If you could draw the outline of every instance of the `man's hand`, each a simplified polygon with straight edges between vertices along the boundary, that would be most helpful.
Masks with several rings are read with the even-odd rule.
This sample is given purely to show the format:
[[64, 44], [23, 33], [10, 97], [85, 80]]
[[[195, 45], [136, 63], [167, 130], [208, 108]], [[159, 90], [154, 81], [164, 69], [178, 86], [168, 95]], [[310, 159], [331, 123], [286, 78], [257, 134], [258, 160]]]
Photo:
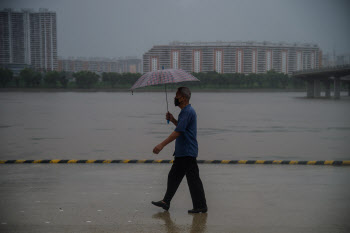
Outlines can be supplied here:
[[177, 125], [177, 121], [172, 114], [168, 111], [166, 114], [166, 120], [168, 120], [172, 122], [176, 127]]
[[180, 136], [180, 132], [173, 131], [171, 135], [161, 143], [159, 144], [155, 147], [154, 146], [153, 153], [157, 154], [167, 145], [171, 142], [175, 140], [176, 138]]
[[172, 122], [175, 120], [174, 116], [169, 112], [167, 112], [166, 115], [166, 120], [168, 120]]
[[165, 147], [163, 145], [159, 144], [155, 147], [154, 146], [153, 153], [157, 154]]

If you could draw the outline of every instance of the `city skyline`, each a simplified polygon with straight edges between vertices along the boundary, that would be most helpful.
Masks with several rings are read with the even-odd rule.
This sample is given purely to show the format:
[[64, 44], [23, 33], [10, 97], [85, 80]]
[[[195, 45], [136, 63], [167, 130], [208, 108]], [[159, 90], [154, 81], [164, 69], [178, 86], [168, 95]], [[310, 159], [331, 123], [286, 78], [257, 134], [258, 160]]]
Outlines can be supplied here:
[[276, 1], [272, 0], [262, 1], [205, 1], [193, 0], [172, 2], [156, 0], [144, 1], [85, 1], [77, 0], [73, 2], [69, 1], [40, 1], [34, 0], [28, 1], [15, 0], [13, 1], [1, 1], [0, 8], [31, 8], [35, 9], [44, 8], [57, 12], [58, 36], [58, 57], [120, 57], [135, 56], [139, 58], [146, 52], [155, 45], [167, 45], [173, 41], [185, 41], [189, 42], [202, 41], [269, 41], [275, 43], [282, 41], [289, 43], [317, 43], [324, 54], [330, 53], [334, 50], [337, 54], [350, 53], [350, 33], [348, 29], [350, 25], [350, 16], [347, 12], [350, 7], [349, 1]]
[[335, 50], [331, 57], [328, 53], [322, 58], [322, 51], [316, 43], [287, 43], [283, 42], [275, 43], [268, 41], [259, 42], [253, 41], [246, 41], [186, 42], [174, 41], [166, 45], [155, 45], [142, 55], [143, 61], [135, 57], [128, 56], [124, 58], [83, 57], [79, 56], [66, 58], [57, 56], [57, 37], [56, 12], [44, 8], [36, 9], [24, 9], [20, 10], [5, 8], [1, 13], [0, 21], [2, 25], [1, 29], [0, 46], [4, 49], [0, 50], [0, 64], [6, 64], [13, 63], [30, 65], [37, 70], [43, 71], [52, 70], [75, 72], [85, 70], [96, 72], [122, 72], [142, 73], [156, 70], [162, 68], [182, 68], [188, 72], [206, 72], [215, 71], [219, 73], [264, 73], [271, 70], [291, 75], [295, 71], [322, 67], [322, 61], [326, 65], [349, 64], [349, 54], [335, 57]]

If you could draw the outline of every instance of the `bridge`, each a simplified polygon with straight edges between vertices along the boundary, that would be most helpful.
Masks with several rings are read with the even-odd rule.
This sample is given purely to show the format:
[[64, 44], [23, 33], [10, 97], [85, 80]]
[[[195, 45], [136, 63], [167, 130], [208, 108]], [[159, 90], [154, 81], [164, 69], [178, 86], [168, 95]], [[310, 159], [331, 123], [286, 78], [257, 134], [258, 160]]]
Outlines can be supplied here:
[[348, 94], [350, 97], [350, 65], [341, 65], [343, 66], [326, 67], [318, 69], [312, 69], [294, 72], [293, 73], [292, 77], [301, 79], [307, 82], [307, 98], [321, 98], [321, 83], [324, 85], [325, 95], [326, 98], [331, 98], [331, 84], [334, 83], [334, 99], [340, 99], [341, 82], [347, 83], [348, 89]]

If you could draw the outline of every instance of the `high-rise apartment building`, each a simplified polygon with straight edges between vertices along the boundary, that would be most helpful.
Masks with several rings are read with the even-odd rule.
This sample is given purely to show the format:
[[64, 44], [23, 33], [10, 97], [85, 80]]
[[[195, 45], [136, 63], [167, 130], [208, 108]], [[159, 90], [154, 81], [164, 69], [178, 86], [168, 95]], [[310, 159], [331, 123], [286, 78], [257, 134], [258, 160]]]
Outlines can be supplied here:
[[57, 70], [57, 38], [56, 17], [56, 13], [48, 10], [49, 9], [40, 9], [37, 13], [30, 9], [22, 9], [21, 11], [17, 11], [10, 9], [5, 9], [0, 11], [0, 64], [10, 64], [14, 63], [31, 65], [35, 70], [42, 71]]
[[195, 42], [191, 43], [181, 42], [174, 42], [167, 45], [156, 45], [143, 55], [143, 72], [155, 71], [161, 67], [168, 68], [179, 68], [189, 72], [206, 72], [215, 71], [219, 73], [242, 73], [246, 74], [253, 73], [264, 73], [270, 70], [287, 74], [292, 74], [294, 71], [319, 68], [321, 66], [322, 56], [320, 48], [314, 44], [296, 44], [261, 42]]

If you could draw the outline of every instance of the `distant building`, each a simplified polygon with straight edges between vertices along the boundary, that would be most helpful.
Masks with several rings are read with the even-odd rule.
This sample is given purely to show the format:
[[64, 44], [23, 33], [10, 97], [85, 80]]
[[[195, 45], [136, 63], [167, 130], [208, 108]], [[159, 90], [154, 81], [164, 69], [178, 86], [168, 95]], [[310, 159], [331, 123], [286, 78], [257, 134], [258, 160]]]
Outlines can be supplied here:
[[17, 63], [3, 63], [5, 64], [0, 64], [0, 67], [3, 68], [11, 70], [14, 76], [19, 76], [21, 71], [26, 68], [33, 68], [30, 65], [22, 63], [23, 64]]
[[133, 58], [118, 59], [98, 58], [69, 58], [65, 59], [61, 58], [58, 61], [58, 70], [61, 71], [73, 72], [84, 71], [90, 71], [98, 73], [108, 72], [127, 73], [125, 72], [136, 73], [142, 73], [141, 66], [141, 59]]
[[30, 9], [23, 9], [20, 11], [9, 9], [0, 10], [0, 64], [10, 64], [14, 63], [31, 65], [35, 70], [42, 71], [57, 70], [57, 38], [56, 17], [56, 13], [48, 10], [49, 9], [40, 9], [38, 13]]
[[322, 60], [322, 65], [325, 67], [333, 66], [346, 65], [350, 64], [350, 54], [346, 54], [336, 55], [336, 53], [334, 52], [332, 53], [328, 53], [323, 55]]
[[242, 73], [246, 74], [253, 73], [264, 73], [270, 70], [290, 74], [294, 71], [319, 68], [322, 61], [322, 53], [318, 45], [312, 44], [289, 44], [283, 43], [259, 42], [194, 42], [190, 43], [184, 42], [174, 42], [167, 45], [156, 45], [143, 55], [143, 73], [163, 68], [180, 68], [188, 72], [206, 72], [215, 71], [219, 73]]
[[331, 54], [327, 53], [325, 54], [323, 54], [322, 59], [322, 66], [324, 67], [335, 66], [335, 60], [333, 56]]
[[345, 65], [350, 64], [350, 54], [344, 54], [336, 56], [336, 65]]

